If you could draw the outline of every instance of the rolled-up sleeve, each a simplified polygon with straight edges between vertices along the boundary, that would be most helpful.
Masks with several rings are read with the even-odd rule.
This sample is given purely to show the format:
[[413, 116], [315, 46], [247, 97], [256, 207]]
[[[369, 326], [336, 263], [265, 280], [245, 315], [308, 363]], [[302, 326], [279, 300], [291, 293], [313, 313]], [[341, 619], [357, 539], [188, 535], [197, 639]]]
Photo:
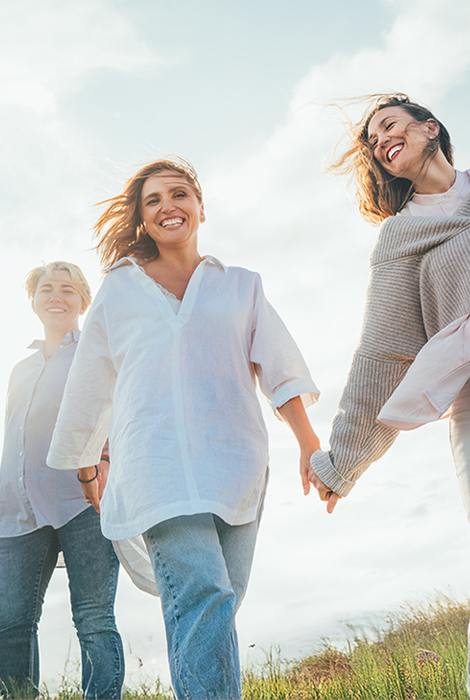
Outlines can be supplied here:
[[317, 401], [320, 393], [312, 379], [304, 359], [297, 345], [287, 329], [284, 323], [264, 295], [261, 279], [257, 274], [255, 285], [255, 291], [250, 359], [254, 366], [261, 390], [267, 398], [276, 414], [280, 418], [277, 409], [291, 399], [300, 395], [306, 408]]
[[83, 329], [69, 374], [62, 402], [47, 459], [48, 466], [57, 469], [75, 469], [93, 465], [99, 462], [103, 445], [107, 438], [109, 421], [111, 416], [113, 391], [116, 379], [116, 373], [109, 350], [106, 334], [106, 327], [103, 316], [103, 308], [99, 303], [91, 307]]

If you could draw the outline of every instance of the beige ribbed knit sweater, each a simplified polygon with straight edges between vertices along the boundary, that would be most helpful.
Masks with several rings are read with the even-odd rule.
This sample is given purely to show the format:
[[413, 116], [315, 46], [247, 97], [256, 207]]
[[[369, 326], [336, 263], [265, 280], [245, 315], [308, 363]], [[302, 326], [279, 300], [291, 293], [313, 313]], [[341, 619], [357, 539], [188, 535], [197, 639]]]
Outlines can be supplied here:
[[380, 410], [404, 376], [411, 363], [423, 345], [436, 333], [455, 319], [470, 312], [470, 198], [467, 198], [453, 216], [441, 218], [427, 217], [391, 217], [382, 224], [377, 242], [371, 256], [371, 274], [362, 333], [333, 425], [330, 440], [331, 452], [314, 452], [311, 461], [313, 468], [323, 482], [341, 496], [346, 496], [362, 473], [388, 450], [398, 435], [398, 431], [379, 425], [376, 420]]

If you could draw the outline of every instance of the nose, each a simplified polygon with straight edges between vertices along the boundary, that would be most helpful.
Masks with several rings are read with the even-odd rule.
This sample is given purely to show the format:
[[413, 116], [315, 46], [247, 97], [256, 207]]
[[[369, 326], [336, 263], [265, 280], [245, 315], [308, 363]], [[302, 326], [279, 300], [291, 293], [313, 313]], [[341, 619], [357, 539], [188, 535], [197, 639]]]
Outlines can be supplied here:
[[169, 212], [175, 210], [176, 206], [175, 208], [174, 202], [170, 199], [166, 199], [162, 202], [161, 211], [164, 212]]
[[390, 137], [388, 133], [385, 131], [383, 131], [378, 134], [377, 143], [377, 147], [382, 147], [390, 141]]

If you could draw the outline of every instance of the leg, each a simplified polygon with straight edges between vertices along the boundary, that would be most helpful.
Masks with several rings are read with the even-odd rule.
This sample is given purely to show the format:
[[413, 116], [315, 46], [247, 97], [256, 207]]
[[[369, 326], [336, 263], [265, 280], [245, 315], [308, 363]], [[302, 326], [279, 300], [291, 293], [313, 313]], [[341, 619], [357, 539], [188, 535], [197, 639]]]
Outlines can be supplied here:
[[[452, 412], [450, 422], [450, 442], [460, 488], [462, 497], [468, 520], [470, 521], [470, 382], [467, 382], [454, 403], [452, 407]], [[467, 668], [467, 690], [470, 696], [470, 653]], [[470, 640], [470, 626], [469, 628], [469, 642]]]
[[117, 583], [119, 564], [111, 542], [102, 535], [99, 516], [94, 509], [90, 507], [57, 531], [63, 552], [68, 574], [72, 613], [81, 648], [82, 662], [82, 689], [85, 698], [120, 698], [124, 675], [124, 657], [121, 639], [116, 627], [114, 612], [114, 605]]
[[56, 563], [59, 551], [59, 545], [54, 530], [49, 526], [25, 535], [9, 538], [0, 538], [0, 693], [7, 693], [14, 698], [34, 698], [38, 696], [39, 674], [39, 658], [37, 632], [45, 594]]
[[144, 536], [155, 573], [157, 585], [161, 598], [165, 623], [170, 666], [174, 690], [178, 699], [238, 699], [241, 693], [238, 642], [235, 627], [236, 598], [231, 582], [213, 515], [209, 513], [178, 517], [163, 522], [149, 529]]
[[248, 524], [237, 526], [230, 526], [218, 516], [214, 516], [215, 523], [232, 587], [236, 596], [235, 607], [235, 612], [237, 612], [245, 595], [251, 570], [260, 520], [261, 511], [256, 520]]

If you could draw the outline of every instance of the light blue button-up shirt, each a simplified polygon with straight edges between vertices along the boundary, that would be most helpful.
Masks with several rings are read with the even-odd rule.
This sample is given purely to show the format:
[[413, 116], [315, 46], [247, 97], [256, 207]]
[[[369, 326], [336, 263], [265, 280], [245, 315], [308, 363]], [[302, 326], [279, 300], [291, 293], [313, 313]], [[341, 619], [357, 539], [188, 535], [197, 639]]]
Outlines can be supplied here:
[[37, 351], [17, 364], [11, 374], [8, 394], [3, 451], [0, 469], [0, 537], [12, 537], [26, 534], [48, 525], [56, 529], [64, 525], [83, 511], [89, 506], [84, 499], [75, 471], [57, 471], [46, 466], [46, 459], [70, 366], [77, 346], [80, 331], [72, 331], [67, 333], [48, 361], [44, 359], [44, 341], [35, 341], [28, 347]]

